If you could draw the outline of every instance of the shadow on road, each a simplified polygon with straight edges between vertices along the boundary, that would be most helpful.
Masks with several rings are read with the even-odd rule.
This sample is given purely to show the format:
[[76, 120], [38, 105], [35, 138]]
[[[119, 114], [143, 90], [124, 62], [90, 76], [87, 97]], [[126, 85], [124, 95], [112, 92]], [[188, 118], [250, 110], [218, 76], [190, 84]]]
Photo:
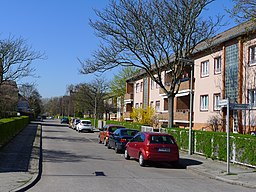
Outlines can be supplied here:
[[17, 172], [24, 171], [24, 172], [28, 171], [29, 167], [30, 158], [32, 151], [34, 139], [37, 133], [37, 129], [38, 125], [36, 124], [30, 124], [25, 128], [4, 147], [0, 149], [0, 173], [7, 172]]
[[196, 160], [184, 158], [180, 158], [180, 166], [184, 169], [185, 169], [189, 166], [199, 165], [203, 163], [201, 162]]
[[74, 153], [66, 152], [68, 151], [56, 150], [49, 150], [43, 149], [43, 161], [46, 162], [59, 162], [57, 163], [66, 162], [84, 162], [89, 159], [98, 160], [107, 160], [105, 159], [100, 157], [94, 156], [82, 155], [78, 155]]

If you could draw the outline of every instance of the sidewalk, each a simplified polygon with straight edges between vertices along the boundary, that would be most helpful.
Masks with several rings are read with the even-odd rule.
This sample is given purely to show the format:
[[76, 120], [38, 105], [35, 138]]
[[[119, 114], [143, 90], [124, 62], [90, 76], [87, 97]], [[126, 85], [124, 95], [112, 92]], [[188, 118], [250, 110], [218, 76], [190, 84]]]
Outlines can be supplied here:
[[4, 147], [0, 149], [0, 192], [15, 191], [24, 191], [32, 186], [40, 179], [41, 163], [40, 164], [41, 158], [41, 136], [40, 138], [41, 132], [41, 125], [31, 123], [24, 129], [8, 144]]
[[239, 185], [250, 188], [255, 188], [256, 190], [256, 169], [231, 163], [230, 164], [229, 174], [227, 174], [227, 163], [222, 161], [214, 160], [198, 155], [188, 155], [188, 154], [184, 152], [180, 152], [181, 162], [181, 163], [187, 170], [209, 178], [218, 180], [232, 184], [237, 185]]
[[[41, 160], [42, 161], [41, 155], [42, 153], [41, 146], [42, 142], [40, 137], [41, 133], [41, 124], [30, 124], [17, 136], [7, 145], [4, 148], [0, 149], [0, 192], [15, 191], [25, 191], [31, 187], [40, 179], [42, 168]], [[184, 168], [196, 174], [199, 174], [214, 179], [233, 184], [256, 189], [256, 169], [241, 166], [230, 163], [230, 174], [226, 175], [227, 167], [226, 162], [221, 162], [216, 160], [206, 159], [205, 157], [197, 155], [191, 155], [191, 156], [184, 152], [180, 152], [180, 160], [181, 168]]]

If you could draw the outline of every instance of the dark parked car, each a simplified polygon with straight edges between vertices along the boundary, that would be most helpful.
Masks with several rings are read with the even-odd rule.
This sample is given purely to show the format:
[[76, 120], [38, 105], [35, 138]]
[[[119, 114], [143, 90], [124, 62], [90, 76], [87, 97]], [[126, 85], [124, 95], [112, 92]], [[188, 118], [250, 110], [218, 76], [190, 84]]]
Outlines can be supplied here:
[[69, 124], [69, 119], [67, 117], [63, 117], [61, 120], [61, 124]]
[[104, 126], [102, 126], [104, 127], [100, 129], [99, 138], [99, 143], [104, 143], [105, 146], [107, 146], [109, 137], [114, 131], [120, 128], [125, 128], [125, 127], [121, 125], [112, 124], [108, 124]]
[[123, 152], [124, 152], [125, 148], [125, 146], [129, 140], [130, 140], [140, 131], [132, 129], [120, 128], [113, 132], [113, 134], [109, 136], [108, 144], [108, 148], [114, 148], [116, 153]]
[[165, 133], [143, 132], [139, 132], [126, 144], [125, 155], [125, 159], [130, 159], [130, 157], [132, 157], [139, 160], [139, 165], [143, 166], [148, 162], [146, 161], [159, 162], [167, 162], [177, 166], [179, 161], [179, 150], [174, 138], [170, 135]]

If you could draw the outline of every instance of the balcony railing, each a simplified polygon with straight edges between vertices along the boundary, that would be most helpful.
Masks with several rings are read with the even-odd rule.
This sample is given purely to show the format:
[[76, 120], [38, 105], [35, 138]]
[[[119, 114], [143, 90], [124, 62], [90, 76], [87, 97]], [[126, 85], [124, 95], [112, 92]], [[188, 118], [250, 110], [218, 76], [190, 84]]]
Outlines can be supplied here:
[[189, 109], [177, 109], [175, 113], [174, 114], [174, 120], [179, 121], [189, 121]]
[[[189, 109], [178, 109], [174, 111], [174, 121], [189, 121]], [[166, 113], [162, 113], [158, 114], [158, 119], [161, 120], [168, 120], [169, 116], [169, 114], [167, 111]]]
[[[190, 89], [190, 85], [189, 78], [185, 78], [180, 81], [180, 86], [179, 91], [186, 90]], [[165, 88], [168, 90], [170, 90], [170, 84], [168, 83], [166, 83]], [[159, 90], [159, 94], [164, 94], [164, 91], [161, 87]]]
[[131, 112], [124, 112], [123, 114], [123, 118], [126, 119], [130, 119], [131, 117]]
[[133, 93], [126, 93], [124, 99], [125, 100], [133, 100]]

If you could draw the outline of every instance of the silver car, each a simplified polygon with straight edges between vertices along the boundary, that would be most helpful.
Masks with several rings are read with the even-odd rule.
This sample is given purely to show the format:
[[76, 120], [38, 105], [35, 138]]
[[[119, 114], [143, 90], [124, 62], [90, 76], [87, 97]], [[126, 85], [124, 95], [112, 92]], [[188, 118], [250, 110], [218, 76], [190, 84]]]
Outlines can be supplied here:
[[77, 125], [77, 131], [80, 132], [86, 132], [84, 131], [89, 132], [93, 132], [93, 128], [92, 124], [90, 120], [81, 120]]
[[72, 124], [72, 128], [75, 130], [77, 130], [77, 126], [80, 122], [82, 120], [78, 119], [75, 119]]

